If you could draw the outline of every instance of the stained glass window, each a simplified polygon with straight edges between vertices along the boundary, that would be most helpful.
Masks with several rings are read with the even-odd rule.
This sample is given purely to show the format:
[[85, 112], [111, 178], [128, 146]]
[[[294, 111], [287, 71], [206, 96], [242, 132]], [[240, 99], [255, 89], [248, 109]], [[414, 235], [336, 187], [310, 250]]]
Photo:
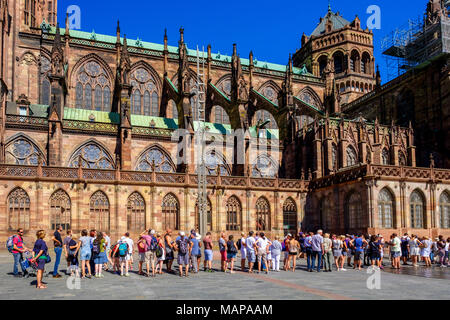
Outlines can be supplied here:
[[321, 110], [323, 109], [320, 100], [314, 90], [310, 88], [305, 88], [298, 94], [298, 98], [304, 102], [314, 107], [319, 110]]
[[7, 144], [5, 151], [6, 155], [6, 164], [28, 165], [37, 166], [39, 160], [39, 156], [41, 156], [41, 160], [45, 166], [45, 159], [43, 155], [36, 146], [25, 138], [18, 138]]
[[332, 168], [331, 168], [333, 171], [337, 171], [338, 169], [338, 152], [337, 148], [335, 144], [332, 144]]
[[133, 96], [131, 109], [132, 113], [141, 115], [154, 116], [159, 116], [159, 97], [155, 80], [149, 71], [141, 67], [131, 72], [131, 83], [133, 87]]
[[91, 60], [80, 67], [76, 75], [75, 100], [75, 104], [77, 108], [92, 110], [93, 109], [100, 111], [110, 111], [111, 107], [111, 98], [110, 100], [111, 92], [111, 82], [105, 69], [97, 62]]
[[54, 192], [50, 198], [50, 217], [51, 221], [50, 226], [51, 230], [56, 230], [57, 226], [62, 226], [63, 230], [69, 230], [71, 221], [71, 202], [70, 198], [67, 193], [63, 190], [60, 189]]
[[265, 97], [274, 104], [278, 106], [278, 89], [274, 88], [273, 85], [267, 84], [268, 85], [264, 85], [259, 91]]
[[388, 165], [390, 164], [390, 160], [389, 151], [387, 149], [383, 149], [382, 154], [382, 164], [384, 165]]
[[259, 177], [272, 178], [276, 177], [276, 176], [278, 172], [278, 167], [273, 159], [267, 155], [259, 155], [256, 159], [256, 164], [253, 166], [252, 171], [252, 176], [255, 177]]
[[139, 171], [146, 171], [151, 172], [153, 163], [155, 167], [155, 172], [166, 172], [168, 173], [175, 172], [175, 167], [170, 157], [167, 153], [162, 151], [157, 147], [152, 147], [144, 152], [138, 160], [136, 170]]
[[226, 229], [228, 231], [236, 231], [241, 229], [242, 211], [241, 204], [238, 198], [234, 196], [233, 196], [228, 199], [228, 200], [226, 204], [226, 212], [227, 216]]
[[216, 87], [229, 98], [231, 98], [231, 80], [228, 78], [226, 78], [221, 80], [217, 83]]
[[[266, 121], [270, 121], [265, 127], [265, 129], [278, 129], [277, 122], [276, 122], [274, 117], [273, 116], [269, 111], [265, 110], [258, 110], [255, 114], [253, 118], [253, 124], [254, 126], [258, 125], [258, 123], [262, 124]], [[265, 133], [265, 130], [261, 130], [260, 133]]]
[[134, 192], [129, 197], [127, 203], [127, 230], [132, 231], [141, 231], [145, 229], [145, 201], [141, 194]]
[[292, 198], [288, 198], [284, 203], [283, 206], [283, 227], [284, 233], [286, 236], [289, 232], [293, 235], [297, 233], [297, 207], [294, 200]]
[[265, 231], [270, 229], [270, 205], [268, 201], [263, 197], [262, 197], [257, 200], [256, 205], [256, 230], [259, 231]]
[[359, 229], [364, 227], [363, 222], [363, 218], [362, 205], [361, 198], [359, 194], [355, 192], [354, 192], [348, 197], [347, 202], [346, 208], [347, 224], [347, 228], [350, 229]]
[[178, 111], [177, 106], [175, 102], [176, 101], [170, 100], [170, 104], [168, 105], [171, 105], [172, 111], [172, 118], [174, 119], [178, 119]]
[[321, 227], [326, 230], [329, 230], [332, 226], [332, 210], [330, 200], [324, 197], [320, 202], [319, 209], [320, 216], [321, 222]]
[[450, 197], [448, 193], [449, 192], [443, 192], [440, 197], [439, 206], [440, 204], [440, 227], [443, 228], [450, 228]]
[[347, 149], [347, 167], [351, 166], [355, 166], [358, 162], [358, 158], [355, 150], [352, 146], [348, 146]]
[[79, 167], [79, 160], [81, 160], [81, 167], [91, 169], [114, 169], [114, 162], [105, 150], [100, 146], [93, 142], [85, 145], [80, 148], [73, 154], [69, 163], [69, 167]]
[[109, 227], [110, 227], [109, 223], [110, 209], [109, 201], [106, 195], [101, 191], [97, 191], [91, 196], [90, 203], [90, 220], [89, 218], [90, 229], [92, 229], [103, 232], [104, 231], [109, 231]]
[[169, 193], [163, 198], [162, 205], [163, 230], [171, 229], [174, 230], [179, 230], [179, 220], [180, 208], [179, 203], [177, 199], [173, 194]]
[[220, 156], [213, 150], [211, 150], [205, 153], [205, 160], [206, 170], [208, 175], [217, 175], [220, 170], [220, 176], [229, 176], [230, 174], [229, 166], [226, 163], [222, 156]]
[[423, 196], [417, 191], [413, 191], [410, 197], [410, 210], [411, 228], [421, 229], [424, 228], [424, 206], [425, 208]]
[[9, 194], [7, 202], [8, 210], [8, 222], [9, 230], [16, 230], [20, 228], [24, 228], [24, 231], [30, 230], [30, 199], [27, 193], [21, 188], [16, 188]]
[[48, 105], [50, 104], [50, 82], [48, 76], [51, 69], [51, 65], [50, 61], [47, 57], [42, 55], [40, 61], [41, 63], [40, 68], [41, 90], [41, 104]]
[[381, 228], [390, 229], [394, 227], [394, 204], [393, 197], [390, 191], [386, 189], [382, 189], [379, 195], [378, 204], [378, 214], [379, 224]]
[[228, 115], [226, 111], [220, 106], [215, 106], [213, 107], [214, 113], [214, 123], [226, 124], [230, 124], [229, 116]]
[[406, 166], [407, 164], [407, 162], [405, 154], [403, 152], [399, 151], [399, 165], [402, 166]]

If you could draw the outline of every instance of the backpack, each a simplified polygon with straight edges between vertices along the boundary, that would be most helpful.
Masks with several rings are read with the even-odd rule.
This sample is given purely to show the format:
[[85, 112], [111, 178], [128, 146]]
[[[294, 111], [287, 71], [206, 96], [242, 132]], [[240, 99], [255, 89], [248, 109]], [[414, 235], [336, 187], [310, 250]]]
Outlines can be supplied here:
[[121, 257], [125, 257], [127, 255], [128, 251], [128, 244], [125, 242], [120, 242], [119, 244], [118, 253], [119, 251], [119, 256]]
[[97, 240], [95, 240], [94, 242], [93, 240], [92, 251], [95, 254], [99, 254], [100, 252], [100, 248]]
[[237, 253], [236, 247], [234, 245], [233, 241], [229, 241], [227, 244], [228, 248], [228, 252], [231, 253]]
[[283, 252], [286, 251], [286, 240], [284, 240], [281, 244], [282, 250]]
[[239, 239], [236, 244], [239, 250], [241, 250], [242, 243], [242, 239]]
[[163, 253], [162, 248], [158, 245], [156, 249], [156, 252], [155, 253], [157, 258], [158, 258], [162, 257]]
[[158, 244], [158, 242], [156, 238], [154, 237], [152, 237], [151, 242], [149, 247], [148, 245], [148, 250], [153, 251], [153, 252], [157, 250]]
[[12, 253], [12, 251], [14, 247], [14, 240], [16, 236], [17, 235], [13, 235], [11, 236], [7, 239], [6, 246], [9, 252]]
[[187, 242], [185, 237], [184, 239], [180, 239], [179, 244], [179, 253], [183, 255], [187, 254], [188, 252], [188, 247]]

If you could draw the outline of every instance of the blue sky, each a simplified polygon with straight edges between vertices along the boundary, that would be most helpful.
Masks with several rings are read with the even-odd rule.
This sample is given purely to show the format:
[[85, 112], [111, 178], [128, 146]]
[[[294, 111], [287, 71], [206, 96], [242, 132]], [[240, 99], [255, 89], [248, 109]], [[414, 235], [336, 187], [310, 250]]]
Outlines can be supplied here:
[[[58, 18], [60, 25], [64, 26], [65, 13], [68, 5], [78, 5], [81, 10], [81, 30], [88, 31], [95, 29], [96, 33], [114, 35], [117, 19], [120, 19], [122, 32], [132, 39], [138, 38], [151, 42], [162, 43], [164, 28], [167, 28], [169, 45], [177, 45], [180, 25], [185, 29], [185, 40], [190, 48], [212, 45], [212, 51], [231, 55], [233, 43], [237, 43], [238, 51], [241, 57], [247, 57], [251, 49], [257, 60], [283, 64], [287, 63], [289, 53], [293, 53], [301, 46], [300, 42], [302, 33], [311, 34], [322, 16], [326, 14], [329, 0], [302, 0], [294, 1], [280, 0], [274, 1], [262, 0], [256, 1], [236, 0], [220, 1], [208, 0], [187, 1], [173, 0], [169, 1], [143, 0], [114, 1], [100, 0], [58, 0]], [[369, 15], [365, 12], [370, 5], [378, 5], [381, 9], [381, 30], [374, 30], [374, 42], [376, 63], [380, 65], [384, 83], [387, 75], [386, 64], [381, 53], [381, 40], [396, 28], [406, 24], [409, 18], [417, 18], [424, 15], [427, 0], [331, 0], [332, 11], [339, 11], [347, 20], [352, 21], [357, 13], [365, 29]]]

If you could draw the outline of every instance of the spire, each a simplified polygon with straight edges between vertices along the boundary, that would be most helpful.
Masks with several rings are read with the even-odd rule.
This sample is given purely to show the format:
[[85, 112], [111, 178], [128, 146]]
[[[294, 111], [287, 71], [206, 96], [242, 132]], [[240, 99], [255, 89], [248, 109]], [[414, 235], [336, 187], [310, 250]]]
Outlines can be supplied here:
[[331, 13], [332, 13], [331, 6], [331, 0], [328, 0], [328, 12]]
[[69, 18], [69, 14], [67, 11], [66, 15], [65, 24], [65, 35], [66, 37], [70, 36], [70, 27]]
[[120, 27], [120, 22], [118, 19], [117, 23], [116, 34], [117, 37], [116, 44], [120, 44], [120, 36], [121, 32]]
[[179, 30], [180, 34], [180, 45], [184, 43], [184, 29], [182, 26]]
[[168, 39], [167, 34], [167, 30], [165, 27], [164, 32], [164, 50], [166, 51], [168, 48]]

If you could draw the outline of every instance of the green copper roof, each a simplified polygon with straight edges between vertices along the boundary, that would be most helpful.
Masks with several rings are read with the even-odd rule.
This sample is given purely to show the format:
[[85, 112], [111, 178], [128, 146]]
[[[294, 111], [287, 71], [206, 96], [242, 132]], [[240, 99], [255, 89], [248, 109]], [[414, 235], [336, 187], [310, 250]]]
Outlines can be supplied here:
[[120, 122], [119, 114], [117, 113], [101, 111], [90, 110], [82, 109], [71, 108], [65, 107], [64, 110], [64, 120], [68, 120], [83, 121], [91, 122], [104, 123], [119, 124]]
[[[90, 32], [75, 30], [70, 30], [70, 37], [93, 41], [115, 44], [117, 40], [116, 36], [104, 35], [95, 33], [94, 31]], [[143, 41], [139, 38], [135, 40], [131, 39], [127, 39], [127, 45], [130, 47], [134, 47], [158, 51], [162, 52], [164, 49], [164, 45]], [[271, 70], [286, 73], [286, 65], [277, 64], [254, 59], [254, 66], [258, 68]], [[217, 53], [212, 53], [211, 55], [213, 60], [227, 63], [231, 63], [232, 56], [224, 55]], [[299, 68], [293, 68], [294, 74], [315, 77], [310, 73], [305, 73]], [[172, 46], [168, 46], [169, 53], [178, 54], [178, 47]], [[188, 55], [193, 57], [197, 57], [197, 51], [193, 49], [187, 49]], [[249, 66], [249, 59], [241, 58], [241, 64], [244, 66]], [[48, 33], [55, 34], [56, 32], [56, 27], [51, 27]], [[206, 60], [207, 52], [199, 52], [200, 57], [204, 57]], [[60, 34], [65, 36], [65, 29], [60, 28]], [[121, 42], [123, 45], [123, 38], [121, 38]]]
[[325, 33], [327, 20], [330, 19], [333, 25], [332, 30], [335, 30], [343, 28], [346, 25], [351, 23], [336, 13], [334, 13], [329, 9], [326, 15], [318, 25], [315, 29], [311, 35], [314, 36], [319, 36]]
[[223, 97], [224, 98], [229, 102], [231, 101], [230, 98], [227, 97], [222, 91], [212, 84], [212, 82], [210, 82], [210, 84], [216, 91], [220, 93]]
[[177, 119], [173, 119], [158, 117], [139, 115], [133, 115], [132, 113], [131, 118], [131, 125], [134, 126], [145, 127], [149, 127], [153, 126], [153, 122], [155, 128], [170, 129], [177, 129], [178, 127], [178, 121]]
[[[212, 123], [206, 122], [205, 121], [206, 132], [212, 134], [223, 134], [223, 135], [227, 134], [231, 134], [232, 130], [231, 125], [227, 124]], [[199, 128], [200, 122], [196, 121], [194, 121], [194, 130], [196, 130]]]

